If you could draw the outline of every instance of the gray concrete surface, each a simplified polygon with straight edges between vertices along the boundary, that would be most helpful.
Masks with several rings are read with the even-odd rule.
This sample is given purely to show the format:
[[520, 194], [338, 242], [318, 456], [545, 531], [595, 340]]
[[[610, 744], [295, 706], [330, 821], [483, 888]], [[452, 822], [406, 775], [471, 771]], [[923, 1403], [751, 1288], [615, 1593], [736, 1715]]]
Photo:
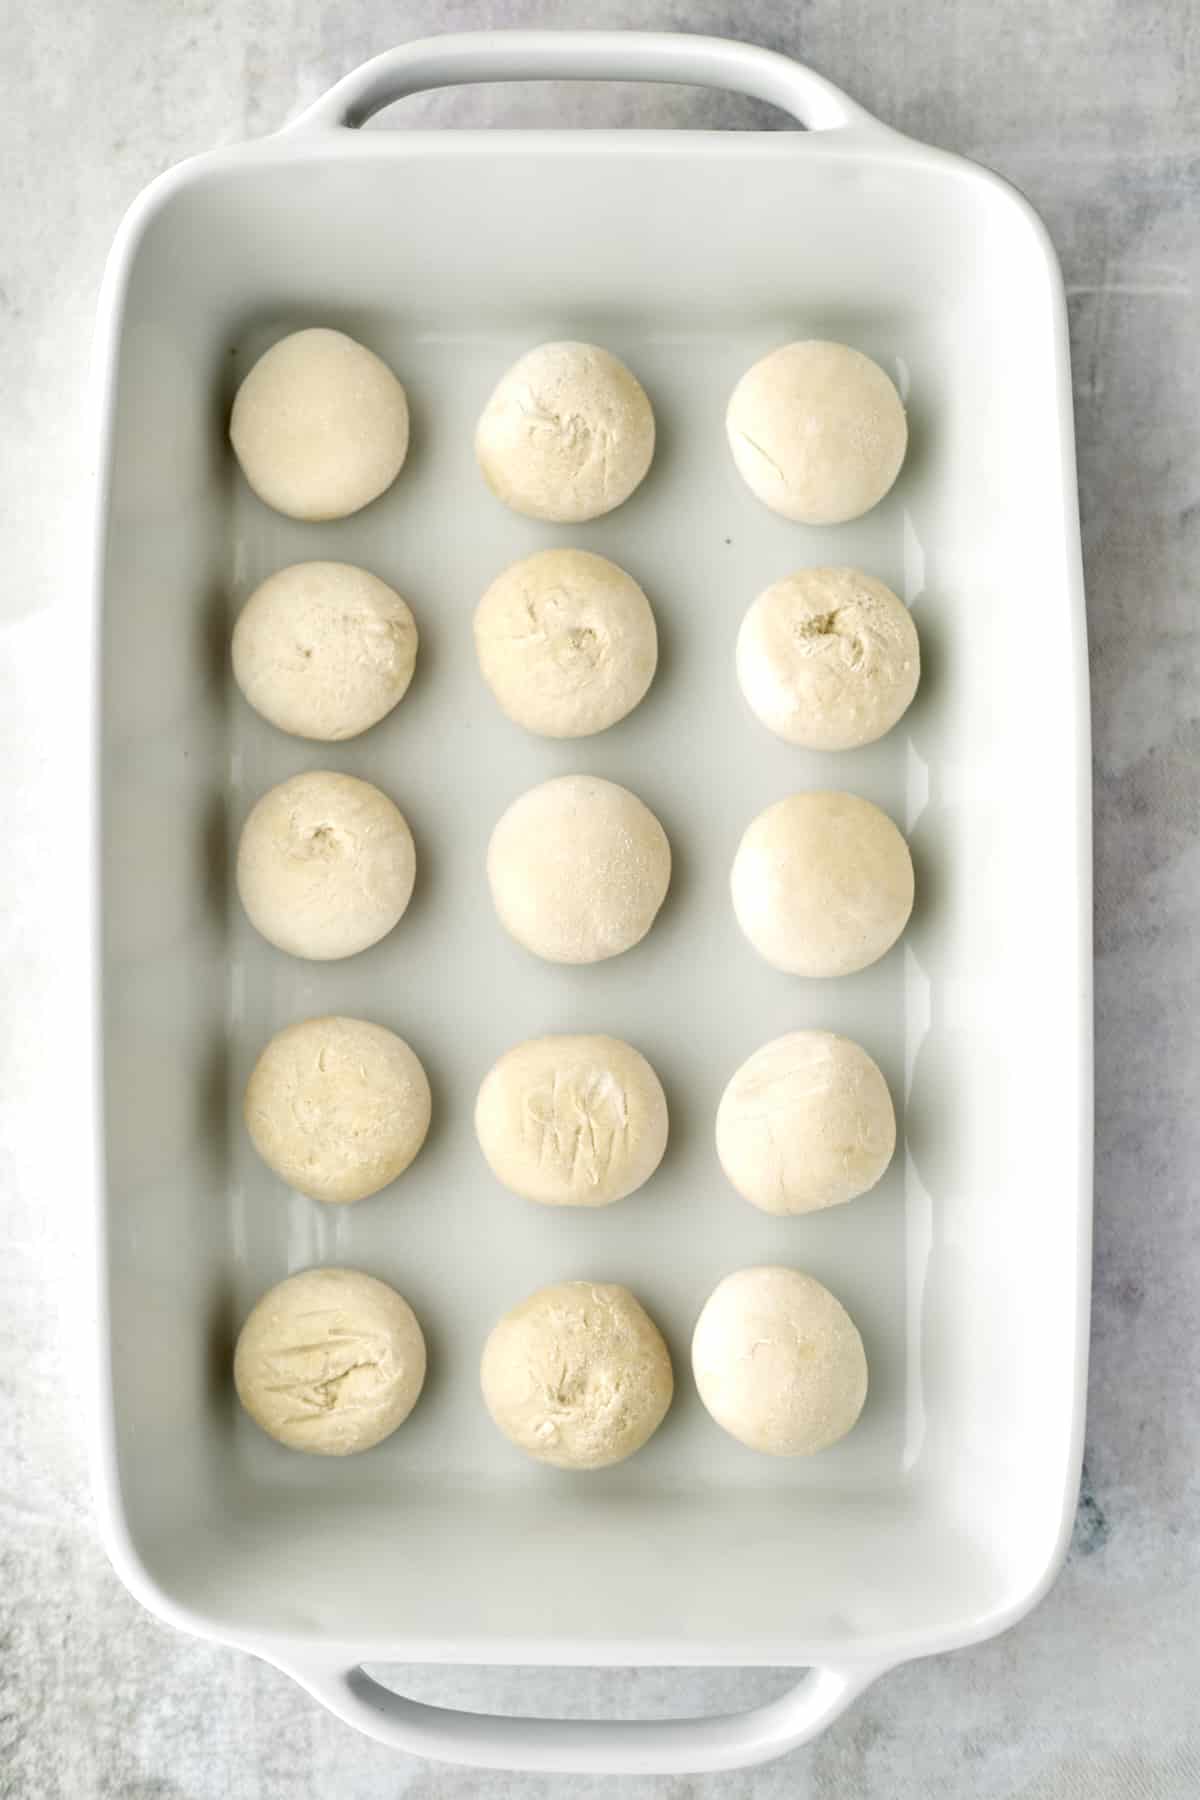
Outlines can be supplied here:
[[[0, 743], [5, 849], [0, 931], [0, 1788], [4, 1800], [425, 1800], [601, 1793], [905, 1800], [1186, 1800], [1200, 1791], [1198, 1378], [1200, 1374], [1200, 963], [1194, 944], [1200, 873], [1200, 691], [1197, 620], [1200, 549], [1200, 375], [1196, 299], [1200, 274], [1200, 30], [1185, 0], [966, 0], [947, 8], [915, 0], [697, 0], [649, 5], [273, 0], [82, 0], [75, 6], [8, 0], [0, 10], [0, 680]], [[269, 130], [367, 54], [435, 28], [584, 23], [727, 31], [808, 59], [892, 125], [995, 166], [1030, 194], [1059, 246], [1070, 294], [1095, 719], [1098, 1126], [1096, 1282], [1087, 1479], [1071, 1561], [1045, 1605], [1009, 1635], [968, 1653], [908, 1667], [883, 1680], [814, 1748], [767, 1769], [719, 1779], [612, 1782], [489, 1778], [400, 1759], [325, 1718], [288, 1680], [252, 1660], [172, 1635], [139, 1609], [110, 1573], [90, 1519], [71, 1328], [85, 1198], [72, 1174], [69, 1085], [64, 1086], [73, 895], [56, 876], [73, 788], [54, 741], [79, 603], [79, 509], [89, 473], [81, 402], [100, 265], [122, 210], [147, 179], [181, 156]], [[423, 1671], [407, 1684], [421, 1695], [489, 1707], [645, 1712], [746, 1705], [783, 1685], [772, 1673]], [[409, 109], [430, 119], [729, 124], [765, 122], [751, 104], [672, 91], [489, 89], [436, 96]]]

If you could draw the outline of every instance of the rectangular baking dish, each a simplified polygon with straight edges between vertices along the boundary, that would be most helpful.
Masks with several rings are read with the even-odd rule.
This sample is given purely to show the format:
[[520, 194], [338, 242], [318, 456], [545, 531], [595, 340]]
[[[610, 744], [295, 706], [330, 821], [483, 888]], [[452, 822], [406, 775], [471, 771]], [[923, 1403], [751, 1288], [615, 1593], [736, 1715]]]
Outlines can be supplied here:
[[[810, 71], [756, 47], [687, 36], [498, 33], [412, 43], [360, 68], [280, 135], [192, 160], [152, 184], [123, 223], [105, 280], [98, 337], [97, 696], [98, 1491], [105, 1535], [120, 1576], [164, 1620], [268, 1658], [373, 1737], [431, 1756], [508, 1768], [705, 1771], [761, 1760], [808, 1739], [888, 1666], [997, 1633], [1033, 1605], [1056, 1574], [1071, 1526], [1081, 1450], [1090, 1230], [1089, 768], [1085, 644], [1064, 295], [1047, 234], [1022, 198], [992, 174], [894, 134]], [[257, 1295], [287, 1273], [318, 1262], [362, 1266], [410, 1298], [430, 1336], [431, 1379], [412, 1422], [369, 1456], [334, 1462], [284, 1452], [239, 1416], [228, 1373], [235, 1329]], [[477, 1353], [494, 1318], [543, 1281], [578, 1276], [628, 1283], [665, 1328], [679, 1397], [660, 1434], [628, 1465], [577, 1479], [527, 1464], [494, 1432], [477, 1395]], [[618, 730], [575, 744], [528, 739], [500, 718], [475, 670], [469, 616], [492, 574], [548, 540], [606, 552], [648, 589], [661, 626], [662, 666], [649, 700]], [[633, 1040], [662, 1073], [673, 1111], [668, 1161], [643, 1196], [601, 1213], [555, 1215], [499, 1191], [473, 1143], [473, 1094], [496, 1055], [525, 1035], [604, 1030]], [[258, 1049], [283, 1022], [320, 1011], [362, 1013], [403, 1032], [431, 1071], [435, 1130], [400, 1187], [352, 1208], [322, 1208], [280, 1188], [243, 1140], [239, 1094]], [[582, 971], [537, 964], [507, 941], [491, 913], [482, 866], [491, 824], [523, 787], [574, 769], [630, 784], [664, 820], [677, 858], [669, 907], [639, 951]], [[912, 839], [919, 898], [910, 931], [884, 962], [840, 982], [790, 981], [760, 962], [735, 928], [726, 880], [740, 830], [763, 805], [801, 787], [849, 787], [887, 807]], [[343, 964], [299, 964], [256, 939], [230, 890], [231, 847], [250, 803], [275, 780], [314, 765], [366, 775], [395, 797], [414, 827], [421, 875], [410, 915], [382, 945]], [[774, 578], [822, 561], [861, 565], [911, 604], [923, 639], [923, 689], [905, 721], [879, 745], [836, 756], [808, 755], [769, 738], [744, 711], [733, 673], [733, 639], [747, 603]], [[302, 526], [268, 512], [235, 476], [224, 429], [237, 379], [276, 335], [315, 322], [359, 335], [395, 366], [411, 396], [414, 450], [395, 489], [354, 519]], [[249, 712], [227, 677], [228, 628], [240, 603], [270, 570], [314, 556], [364, 563], [408, 597], [422, 632], [419, 679], [397, 714], [361, 741], [330, 748], [284, 738]], [[717, 1168], [710, 1127], [724, 1081], [758, 1043], [803, 1024], [847, 1031], [881, 1061], [899, 1106], [901, 1149], [878, 1190], [825, 1216], [773, 1221], [736, 1199]], [[792, 1262], [828, 1282], [862, 1327], [872, 1391], [856, 1432], [820, 1458], [784, 1463], [748, 1453], [713, 1426], [692, 1390], [686, 1345], [699, 1306], [723, 1273], [756, 1262]], [[912, 448], [893, 494], [857, 524], [812, 531], [771, 515], [740, 484], [723, 444], [723, 406], [738, 375], [769, 347], [803, 335], [858, 344], [889, 367], [908, 397]], [[660, 443], [652, 475], [626, 507], [568, 533], [510, 515], [487, 495], [472, 461], [472, 425], [494, 382], [519, 351], [556, 336], [600, 341], [632, 364], [655, 403]], [[443, 1711], [396, 1696], [362, 1665], [389, 1662], [790, 1665], [809, 1671], [786, 1698], [742, 1717], [668, 1722], [527, 1720]], [[774, 100], [808, 129], [773, 133], [354, 130], [392, 99], [456, 81], [577, 76], [699, 82]]]

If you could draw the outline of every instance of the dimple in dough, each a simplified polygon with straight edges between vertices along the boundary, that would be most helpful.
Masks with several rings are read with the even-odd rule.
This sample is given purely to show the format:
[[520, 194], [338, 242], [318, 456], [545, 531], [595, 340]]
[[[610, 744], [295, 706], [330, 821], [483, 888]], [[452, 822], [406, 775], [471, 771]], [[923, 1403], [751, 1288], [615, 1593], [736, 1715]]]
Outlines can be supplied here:
[[816, 526], [855, 520], [887, 495], [901, 469], [907, 445], [907, 422], [899, 393], [883, 369], [868, 356], [844, 344], [808, 339], [786, 345], [755, 362], [735, 387], [727, 411], [727, 433], [735, 464], [751, 491], [772, 510], [794, 521]]
[[739, 632], [736, 657], [739, 682], [748, 704], [764, 725], [786, 741], [812, 750], [833, 751], [872, 743], [893, 728], [911, 703], [919, 683], [920, 663], [917, 632], [908, 608], [885, 584], [854, 568], [806, 568], [768, 587], [749, 608]]
[[648, 1061], [629, 1044], [609, 1036], [547, 1036], [518, 1044], [503, 1055], [484, 1079], [476, 1103], [475, 1124], [482, 1151], [498, 1181], [515, 1193], [546, 1205], [598, 1207], [620, 1200], [642, 1186], [658, 1168], [668, 1141], [668, 1110], [661, 1083]]
[[408, 1302], [385, 1283], [363, 1272], [342, 1268], [314, 1268], [289, 1277], [265, 1293], [244, 1322], [234, 1354], [234, 1381], [242, 1406], [261, 1429], [286, 1447], [323, 1455], [349, 1455], [369, 1449], [394, 1432], [410, 1414], [421, 1393], [426, 1373], [426, 1347], [420, 1326]]
[[394, 590], [366, 570], [343, 563], [311, 562], [293, 565], [274, 573], [255, 590], [241, 611], [231, 639], [234, 678], [251, 706], [278, 729], [310, 740], [339, 741], [359, 735], [379, 721], [400, 701], [413, 679], [419, 634], [410, 608]]
[[526, 792], [511, 805], [494, 828], [488, 851], [488, 876], [498, 917], [515, 940], [534, 954], [553, 962], [577, 964], [593, 963], [623, 953], [646, 936], [662, 904], [670, 881], [671, 853], [666, 834], [654, 814], [628, 789], [594, 776], [574, 775], [556, 778]]
[[357, 1018], [324, 1016], [293, 1023], [274, 1035], [262, 1052], [248, 1081], [244, 1101], [244, 1121], [259, 1156], [286, 1182], [308, 1196], [327, 1203], [347, 1203], [366, 1198], [393, 1182], [413, 1161], [425, 1140], [431, 1117], [430, 1085], [418, 1057], [404, 1040], [382, 1026]]
[[895, 1114], [887, 1084], [875, 1061], [854, 1041], [819, 1029], [790, 1032], [760, 1047], [735, 1073], [724, 1091], [716, 1116], [716, 1150], [726, 1176], [743, 1197], [768, 1214], [799, 1214], [844, 1203], [869, 1190], [883, 1175], [893, 1155], [896, 1138]]
[[496, 1425], [513, 1444], [535, 1459], [562, 1469], [591, 1470], [618, 1463], [642, 1448], [663, 1420], [674, 1395], [670, 1357], [660, 1332], [636, 1298], [624, 1287], [571, 1280], [538, 1290], [501, 1319], [488, 1338], [482, 1355], [481, 1382], [485, 1402]]
[[842, 1439], [856, 1424], [867, 1396], [868, 1366], [859, 1332], [841, 1304], [817, 1279], [788, 1267], [752, 1267], [733, 1273], [720, 1282], [701, 1311], [692, 1342], [693, 1373], [701, 1399], [714, 1420], [747, 1448], [778, 1456], [813, 1454]]
[[250, 922], [270, 943], [302, 959], [329, 960], [350, 956], [377, 942], [391, 930], [407, 908], [415, 878], [415, 852], [410, 829], [397, 807], [378, 788], [358, 778], [326, 771], [312, 771], [290, 778], [267, 792], [253, 808], [242, 830], [237, 859], [237, 889]]
[[482, 675], [508, 718], [532, 732], [554, 738], [580, 737], [605, 730], [626, 716], [643, 698], [653, 678], [657, 661], [657, 632], [651, 605], [633, 577], [605, 558], [581, 549], [544, 549], [504, 570], [484, 593], [474, 619], [475, 642]]
[[745, 935], [766, 961], [784, 972], [809, 977], [834, 977], [859, 971], [882, 957], [904, 930], [913, 906], [915, 877], [906, 840], [886, 814], [862, 797], [842, 792], [795, 793], [767, 808], [749, 824], [736, 853], [730, 878], [734, 912]]
[[231, 411], [230, 438], [243, 473], [257, 496], [276, 511], [305, 522], [338, 519], [357, 512], [389, 487], [405, 462], [409, 439], [409, 416], [405, 390], [389, 367], [369, 349], [339, 331], [312, 327], [279, 340], [259, 358], [240, 385]]
[[655, 439], [654, 413], [642, 387], [630, 370], [610, 352], [590, 344], [568, 341], [543, 344], [522, 356], [499, 381], [478, 423], [475, 444], [479, 466], [492, 492], [515, 512], [550, 522], [573, 523], [597, 518], [623, 503], [644, 479], [653, 458]]

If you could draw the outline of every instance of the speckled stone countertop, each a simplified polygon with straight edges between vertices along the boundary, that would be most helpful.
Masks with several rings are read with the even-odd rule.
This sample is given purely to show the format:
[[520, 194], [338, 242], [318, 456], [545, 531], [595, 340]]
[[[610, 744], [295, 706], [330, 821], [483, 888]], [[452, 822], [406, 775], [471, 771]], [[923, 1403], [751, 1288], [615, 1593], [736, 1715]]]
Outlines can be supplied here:
[[[0, 474], [2, 554], [0, 751], [5, 819], [0, 1008], [0, 1794], [7, 1800], [366, 1800], [596, 1794], [928, 1800], [1191, 1800], [1200, 1790], [1200, 1456], [1200, 1031], [1200, 961], [1195, 950], [1200, 871], [1200, 339], [1200, 29], [1184, 0], [967, 1], [941, 8], [916, 0], [679, 0], [672, 4], [340, 0], [80, 0], [73, 8], [11, 0], [0, 15], [6, 98], [0, 113]], [[986, 162], [1021, 186], [1047, 221], [1061, 255], [1070, 298], [1095, 724], [1097, 1113], [1096, 1276], [1087, 1466], [1073, 1553], [1053, 1593], [1031, 1617], [997, 1641], [886, 1676], [813, 1748], [744, 1775], [621, 1782], [490, 1776], [420, 1764], [355, 1737], [266, 1665], [173, 1634], [140, 1610], [109, 1570], [90, 1517], [71, 1330], [84, 1194], [72, 1174], [68, 1094], [61, 1089], [75, 899], [56, 872], [74, 796], [55, 728], [72, 695], [62, 673], [79, 607], [79, 515], [89, 476], [82, 400], [98, 278], [119, 215], [148, 179], [183, 156], [270, 130], [367, 55], [431, 30], [589, 22], [740, 35], [800, 56], [902, 131]], [[782, 1672], [412, 1670], [406, 1686], [419, 1696], [492, 1709], [659, 1713], [739, 1708], [783, 1689]], [[432, 95], [410, 111], [432, 121], [772, 124], [749, 102], [668, 89], [486, 89]]]

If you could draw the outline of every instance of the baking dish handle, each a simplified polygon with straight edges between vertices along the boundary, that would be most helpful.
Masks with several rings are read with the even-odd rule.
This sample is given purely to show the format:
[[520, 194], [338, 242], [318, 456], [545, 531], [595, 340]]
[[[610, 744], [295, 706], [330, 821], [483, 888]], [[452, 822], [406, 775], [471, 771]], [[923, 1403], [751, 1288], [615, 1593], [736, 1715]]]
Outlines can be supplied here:
[[444, 35], [415, 41], [378, 55], [344, 77], [285, 129], [289, 131], [360, 126], [386, 105], [425, 90], [470, 83], [533, 80], [617, 80], [672, 83], [731, 90], [778, 106], [811, 131], [866, 125], [879, 133], [888, 129], [827, 80], [786, 56], [751, 44], [708, 36], [630, 31], [538, 31], [504, 30]]
[[767, 1761], [809, 1742], [831, 1724], [868, 1685], [886, 1671], [882, 1665], [812, 1668], [780, 1698], [744, 1713], [672, 1720], [581, 1720], [495, 1715], [444, 1708], [401, 1696], [360, 1669], [319, 1671], [287, 1664], [284, 1669], [334, 1714], [366, 1735], [395, 1749], [433, 1760], [495, 1770], [592, 1774], [696, 1774], [732, 1770]]

